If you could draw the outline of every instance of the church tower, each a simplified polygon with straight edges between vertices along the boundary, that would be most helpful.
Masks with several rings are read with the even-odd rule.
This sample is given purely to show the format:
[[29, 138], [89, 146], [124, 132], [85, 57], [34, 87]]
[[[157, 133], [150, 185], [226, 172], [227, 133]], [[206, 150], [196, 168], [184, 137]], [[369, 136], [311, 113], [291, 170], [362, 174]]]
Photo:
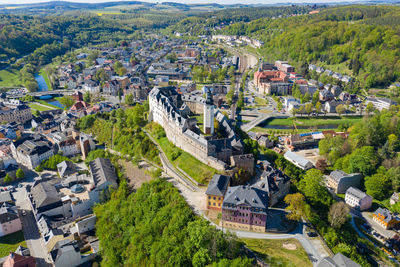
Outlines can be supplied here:
[[210, 89], [208, 89], [206, 93], [206, 100], [204, 106], [204, 133], [207, 134], [214, 134], [214, 107], [212, 94]]

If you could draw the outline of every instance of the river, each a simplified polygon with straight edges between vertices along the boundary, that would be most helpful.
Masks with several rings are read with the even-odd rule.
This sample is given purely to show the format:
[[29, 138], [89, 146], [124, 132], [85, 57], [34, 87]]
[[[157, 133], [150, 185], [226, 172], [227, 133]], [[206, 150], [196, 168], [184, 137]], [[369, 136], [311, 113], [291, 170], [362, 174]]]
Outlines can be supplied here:
[[[49, 91], [49, 89], [43, 76], [38, 74], [35, 74], [35, 80], [37, 81], [38, 87], [38, 91], [40, 92]], [[59, 107], [59, 108], [63, 109], [64, 107], [58, 100], [54, 100], [52, 95], [45, 95], [38, 98], [41, 100], [43, 100], [52, 105]]]
[[36, 81], [37, 81], [38, 87], [38, 91], [40, 92], [44, 91], [48, 91], [49, 90], [45, 80], [43, 76], [38, 74], [34, 74], [36, 75], [34, 76]]

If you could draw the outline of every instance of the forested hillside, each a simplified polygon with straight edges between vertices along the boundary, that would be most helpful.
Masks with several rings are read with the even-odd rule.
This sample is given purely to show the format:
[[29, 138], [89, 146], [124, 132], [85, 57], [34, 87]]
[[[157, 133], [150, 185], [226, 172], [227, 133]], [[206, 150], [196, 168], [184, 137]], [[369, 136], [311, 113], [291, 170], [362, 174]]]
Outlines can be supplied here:
[[[0, 57], [20, 57], [33, 52], [40, 47], [47, 48], [43, 45], [53, 45], [59, 47], [68, 42], [68, 47], [73, 46], [80, 47], [85, 45], [106, 42], [113, 40], [118, 42], [121, 38], [126, 38], [128, 34], [133, 32], [132, 27], [115, 21], [106, 20], [94, 15], [89, 15], [76, 17], [64, 16], [50, 16], [46, 17], [11, 15], [0, 15]], [[40, 63], [51, 60], [52, 55], [47, 55], [45, 51], [38, 51], [37, 54], [40, 54], [37, 59]]]
[[334, 71], [352, 75], [357, 78], [358, 86], [367, 88], [384, 87], [399, 79], [400, 75], [400, 7], [390, 6], [347, 6], [324, 9], [318, 14], [278, 19], [263, 18], [249, 23], [241, 22], [225, 28], [221, 33], [237, 35], [248, 35], [264, 41], [265, 45], [260, 50], [261, 55], [270, 60], [282, 59], [291, 61], [298, 69], [298, 71], [305, 73], [307, 65], [311, 63], [327, 67]]
[[253, 7], [229, 9], [202, 14], [197, 16], [189, 17], [167, 28], [165, 32], [169, 33], [178, 32], [195, 36], [199, 35], [214, 34], [213, 27], [219, 26], [223, 26], [238, 22], [245, 23], [258, 19], [267, 17], [269, 18], [281, 16], [289, 16], [295, 14], [300, 14], [307, 13], [313, 9], [307, 6], [288, 6], [286, 7]]
[[233, 235], [226, 234], [209, 225], [204, 219], [196, 217], [183, 198], [171, 184], [164, 180], [159, 179], [148, 183], [143, 184], [136, 192], [129, 194], [126, 182], [122, 182], [118, 190], [114, 192], [110, 200], [106, 203], [95, 207], [95, 213], [97, 217], [96, 232], [100, 242], [102, 257], [102, 266], [222, 266], [232, 266], [241, 267], [252, 266], [250, 259], [240, 257], [240, 244]]

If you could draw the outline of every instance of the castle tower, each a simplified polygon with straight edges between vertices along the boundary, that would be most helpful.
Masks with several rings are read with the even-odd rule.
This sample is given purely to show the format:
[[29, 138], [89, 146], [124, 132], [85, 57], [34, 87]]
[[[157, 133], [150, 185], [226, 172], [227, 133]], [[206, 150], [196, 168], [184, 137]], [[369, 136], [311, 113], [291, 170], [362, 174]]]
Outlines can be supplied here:
[[214, 134], [214, 107], [212, 94], [209, 88], [206, 93], [206, 100], [204, 106], [204, 133], [207, 134]]

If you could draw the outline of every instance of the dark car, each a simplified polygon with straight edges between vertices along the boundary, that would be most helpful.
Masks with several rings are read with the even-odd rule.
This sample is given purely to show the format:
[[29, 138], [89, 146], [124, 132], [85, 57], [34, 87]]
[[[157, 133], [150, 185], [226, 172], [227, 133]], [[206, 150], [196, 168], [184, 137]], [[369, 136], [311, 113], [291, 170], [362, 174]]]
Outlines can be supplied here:
[[309, 232], [307, 233], [308, 237], [317, 237], [318, 236], [316, 232]]

